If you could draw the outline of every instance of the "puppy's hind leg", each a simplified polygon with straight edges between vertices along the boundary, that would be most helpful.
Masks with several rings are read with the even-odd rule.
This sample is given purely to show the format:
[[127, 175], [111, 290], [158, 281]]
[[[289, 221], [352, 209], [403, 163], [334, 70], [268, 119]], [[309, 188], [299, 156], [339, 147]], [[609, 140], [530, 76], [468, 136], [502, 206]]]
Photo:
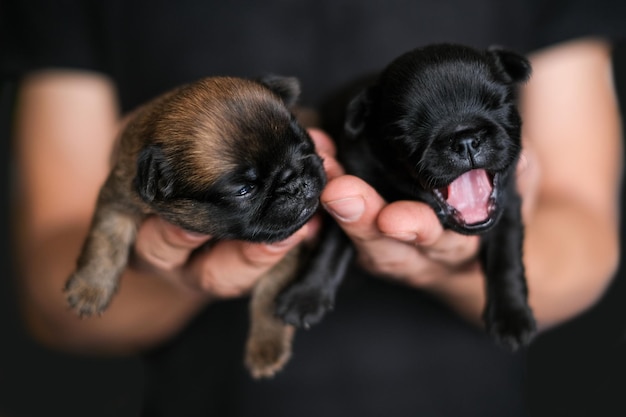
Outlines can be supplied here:
[[511, 203], [505, 211], [497, 226], [490, 232], [489, 239], [483, 242], [482, 254], [487, 282], [487, 304], [484, 313], [484, 319], [487, 331], [502, 345], [512, 350], [529, 343], [536, 332], [536, 323], [527, 299], [528, 295], [524, 266], [522, 261], [523, 229], [520, 210], [521, 202], [516, 193], [511, 194]]
[[81, 316], [88, 316], [101, 313], [107, 308], [117, 288], [120, 276], [127, 262], [131, 245], [135, 239], [138, 221], [136, 217], [105, 204], [97, 208], [88, 234], [77, 262], [77, 268], [67, 281], [64, 290], [68, 303]]
[[280, 291], [293, 279], [298, 269], [300, 253], [300, 248], [297, 247], [289, 252], [282, 261], [259, 280], [254, 289], [250, 304], [250, 326], [245, 355], [245, 364], [252, 376], [257, 379], [271, 377], [282, 369], [291, 356], [291, 346], [295, 331], [294, 327], [286, 324], [275, 315], [275, 300]]

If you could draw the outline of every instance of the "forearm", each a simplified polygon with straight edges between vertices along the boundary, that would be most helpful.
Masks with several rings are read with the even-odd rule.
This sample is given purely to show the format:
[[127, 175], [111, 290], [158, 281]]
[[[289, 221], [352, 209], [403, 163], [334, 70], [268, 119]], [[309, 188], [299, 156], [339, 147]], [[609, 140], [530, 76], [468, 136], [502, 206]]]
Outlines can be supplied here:
[[288, 239], [271, 244], [256, 244], [234, 240], [216, 242], [210, 250], [194, 252], [211, 237], [191, 234], [156, 217], [149, 217], [139, 227], [133, 247], [133, 257], [122, 275], [119, 289], [101, 317], [80, 319], [69, 307], [62, 290], [75, 267], [94, 212], [98, 193], [110, 170], [110, 157], [120, 125], [115, 86], [105, 76], [77, 71], [46, 71], [27, 77], [19, 91], [15, 131], [17, 177], [21, 181], [12, 200], [17, 208], [14, 220], [22, 306], [28, 324], [37, 338], [51, 346], [90, 353], [125, 353], [144, 349], [160, 343], [180, 330], [209, 300], [239, 297], [249, 293], [256, 281], [280, 261], [288, 251], [315, 230], [311, 221]]
[[106, 77], [93, 73], [58, 71], [35, 73], [23, 81], [18, 98], [15, 129], [16, 171], [18, 181], [13, 198], [15, 210], [13, 221], [21, 303], [26, 321], [36, 337], [47, 344], [60, 348], [84, 351], [128, 352], [155, 344], [177, 331], [203, 303], [192, 295], [183, 293], [166, 281], [128, 270], [122, 278], [121, 286], [110, 307], [102, 316], [81, 320], [69, 309], [62, 290], [69, 275], [75, 267], [77, 257], [89, 224], [98, 191], [108, 172], [110, 155], [119, 127], [119, 116], [114, 86]]
[[426, 290], [432, 293], [450, 308], [462, 317], [462, 318], [475, 325], [480, 326], [484, 325], [482, 317], [486, 302], [485, 279], [481, 268], [478, 262], [473, 262], [471, 265], [444, 278], [434, 281], [432, 285], [428, 286]]
[[526, 229], [525, 260], [528, 279], [530, 303], [542, 329], [558, 324], [583, 312], [597, 302], [608, 286], [616, 270], [619, 255], [618, 228], [613, 226], [614, 223], [581, 206], [568, 201], [548, 200], [543, 203], [542, 209], [538, 211]]
[[[541, 328], [556, 325], [583, 312], [597, 302], [609, 285], [617, 267], [619, 252], [619, 198], [623, 166], [622, 131], [611, 75], [610, 47], [604, 41], [591, 39], [573, 42], [542, 51], [533, 57], [534, 73], [524, 92], [522, 106], [525, 131], [537, 160], [529, 160], [530, 168], [539, 168], [539, 181], [536, 193], [525, 199], [532, 207], [525, 212], [526, 229], [524, 251], [530, 304]], [[446, 299], [463, 299], [462, 286], [451, 279], [443, 281], [444, 289], [440, 291]], [[479, 300], [478, 284], [472, 287], [468, 281], [465, 294], [470, 299]]]
[[[597, 302], [609, 284], [617, 266], [618, 258], [618, 238], [616, 229], [610, 229], [605, 222], [599, 221], [591, 214], [580, 208], [566, 203], [548, 202], [537, 212], [532, 223], [526, 227], [524, 255], [530, 304], [540, 329], [545, 329], [563, 322], [583, 312]], [[447, 278], [434, 281], [427, 289], [437, 296], [451, 308], [472, 323], [480, 324], [485, 302], [485, 279], [480, 268], [476, 264]]]
[[27, 246], [21, 246], [21, 293], [24, 318], [34, 336], [45, 344], [59, 349], [89, 353], [121, 354], [134, 352], [156, 345], [176, 333], [207, 301], [206, 297], [164, 280], [133, 269], [127, 269], [121, 279], [120, 287], [110, 306], [102, 315], [82, 319], [72, 310], [68, 308], [62, 289], [68, 276], [75, 266], [75, 260], [85, 231], [62, 230], [57, 233], [42, 237]]

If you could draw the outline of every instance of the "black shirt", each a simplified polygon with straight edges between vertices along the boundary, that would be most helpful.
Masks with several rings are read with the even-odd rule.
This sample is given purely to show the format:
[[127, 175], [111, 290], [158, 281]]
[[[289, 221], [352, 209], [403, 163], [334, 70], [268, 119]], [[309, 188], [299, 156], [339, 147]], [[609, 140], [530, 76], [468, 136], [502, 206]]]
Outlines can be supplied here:
[[2, 71], [17, 72], [51, 66], [89, 69], [108, 73], [118, 85], [123, 110], [127, 111], [166, 89], [208, 75], [235, 75], [255, 77], [267, 73], [298, 76], [303, 82], [303, 104], [315, 104], [330, 91], [359, 75], [378, 70], [399, 54], [420, 45], [436, 42], [460, 42], [480, 48], [495, 44], [526, 52], [563, 40], [586, 35], [610, 35], [619, 29], [620, 20], [614, 6], [608, 9], [603, 3], [612, 1], [475, 0], [471, 1], [402, 0], [372, 1], [345, 1], [233, 0], [228, 2], [184, 0], [178, 1], [155, 1], [5, 0], [4, 10], [7, 47], [3, 49], [8, 58], [3, 59]]

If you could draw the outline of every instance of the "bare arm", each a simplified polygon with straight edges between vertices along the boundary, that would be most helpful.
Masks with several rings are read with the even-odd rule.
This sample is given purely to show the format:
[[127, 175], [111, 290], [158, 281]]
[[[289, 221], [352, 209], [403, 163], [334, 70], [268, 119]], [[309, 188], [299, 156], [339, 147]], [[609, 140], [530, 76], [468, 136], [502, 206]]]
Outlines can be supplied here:
[[622, 176], [622, 142], [620, 118], [612, 80], [610, 50], [608, 46], [599, 41], [590, 40], [572, 43], [539, 53], [533, 57], [535, 73], [526, 91], [523, 109], [526, 125], [526, 134], [532, 141], [541, 169], [541, 179], [537, 197], [537, 207], [527, 221], [526, 263], [530, 282], [530, 301], [544, 325], [551, 325], [582, 312], [598, 300], [610, 282], [617, 266], [619, 253], [619, 188]]
[[[618, 201], [622, 167], [621, 128], [612, 82], [609, 46], [599, 41], [579, 41], [545, 50], [532, 57], [534, 72], [523, 93], [524, 135], [530, 152], [523, 158], [520, 179], [524, 201], [524, 214], [526, 225], [525, 256], [530, 302], [541, 329], [556, 324], [582, 312], [598, 300], [612, 278], [618, 259]], [[362, 263], [372, 270], [435, 293], [470, 321], [479, 323], [485, 301], [483, 277], [474, 258], [477, 248], [477, 239], [442, 230], [433, 211], [421, 203], [399, 202], [388, 205], [368, 186], [355, 178], [344, 176], [331, 181], [322, 198], [328, 209], [357, 244]]]
[[150, 219], [140, 229], [136, 247], [137, 259], [122, 277], [120, 289], [106, 313], [99, 317], [80, 320], [67, 306], [61, 289], [73, 268], [94, 209], [97, 192], [108, 172], [110, 153], [120, 124], [115, 89], [108, 79], [95, 73], [48, 71], [32, 75], [25, 80], [19, 94], [15, 132], [17, 172], [15, 228], [23, 312], [30, 329], [39, 340], [53, 347], [83, 352], [124, 353], [140, 350], [158, 343], [179, 331], [192, 316], [212, 299], [239, 296], [247, 292], [258, 277], [275, 263], [305, 234], [306, 229], [290, 240], [274, 245], [254, 245], [241, 242], [223, 242], [204, 255], [189, 259], [190, 252], [209, 238], [190, 235], [156, 218]]

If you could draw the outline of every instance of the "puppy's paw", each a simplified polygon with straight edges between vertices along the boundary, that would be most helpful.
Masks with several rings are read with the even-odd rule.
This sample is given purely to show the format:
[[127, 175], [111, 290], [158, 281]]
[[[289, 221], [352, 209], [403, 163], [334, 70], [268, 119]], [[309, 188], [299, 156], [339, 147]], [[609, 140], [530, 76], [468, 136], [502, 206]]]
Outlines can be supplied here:
[[69, 305], [82, 317], [102, 313], [108, 306], [115, 291], [115, 285], [103, 285], [100, 282], [83, 278], [80, 273], [76, 272], [70, 277], [65, 285], [64, 292]]
[[285, 326], [283, 333], [275, 333], [255, 334], [249, 338], [246, 347], [245, 364], [253, 378], [257, 379], [264, 378], [271, 378], [285, 366], [291, 356], [291, 342], [293, 335], [293, 327], [289, 326]]
[[501, 309], [496, 312], [492, 309], [487, 310], [485, 316], [485, 322], [488, 333], [494, 337], [498, 343], [509, 350], [514, 351], [523, 346], [528, 345], [536, 333], [536, 323], [532, 312], [528, 306], [523, 306], [516, 309], [511, 308], [507, 309]]
[[276, 303], [276, 315], [282, 319], [285, 323], [298, 327], [302, 327], [307, 329], [312, 325], [319, 323], [327, 312], [332, 310], [334, 306], [334, 294], [310, 288], [304, 288], [294, 285], [278, 296]]

